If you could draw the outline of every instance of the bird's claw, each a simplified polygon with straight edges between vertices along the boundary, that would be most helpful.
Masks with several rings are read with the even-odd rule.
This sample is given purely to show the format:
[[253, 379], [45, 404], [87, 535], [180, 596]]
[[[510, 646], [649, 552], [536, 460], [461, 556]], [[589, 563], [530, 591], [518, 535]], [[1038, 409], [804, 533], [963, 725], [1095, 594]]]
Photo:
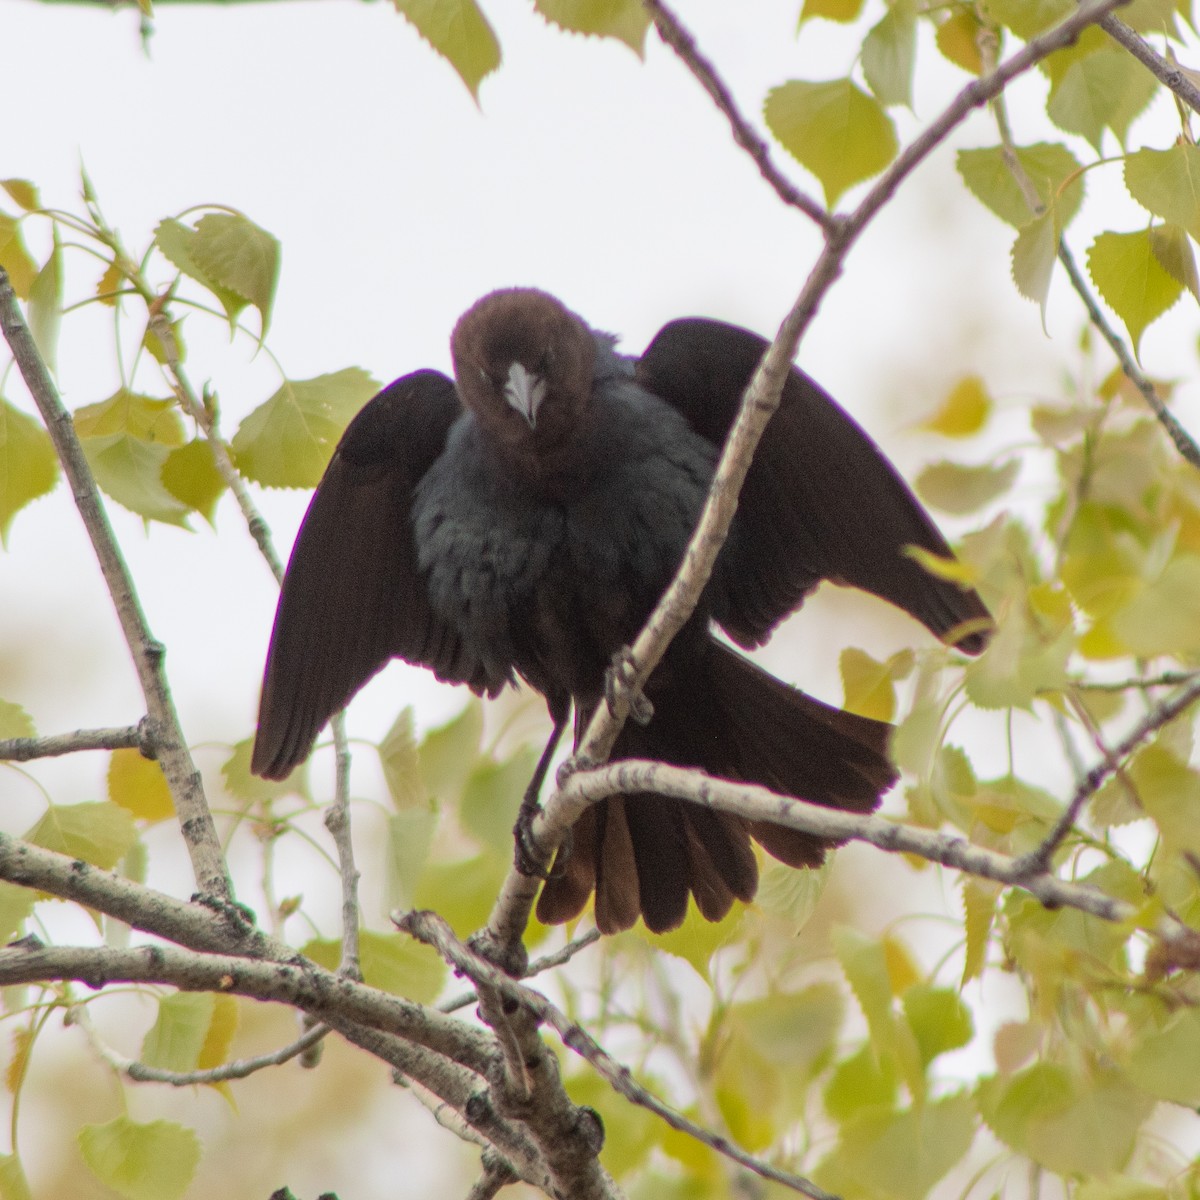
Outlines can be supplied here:
[[565, 868], [565, 864], [570, 855], [573, 835], [568, 830], [550, 867], [545, 866], [545, 854], [533, 834], [532, 824], [539, 811], [539, 805], [522, 802], [513, 830], [515, 846], [514, 855], [514, 867], [520, 874], [546, 881], [559, 877]]
[[619, 696], [623, 693], [629, 705], [629, 715], [639, 725], [646, 726], [653, 717], [654, 709], [642, 690], [637, 678], [638, 670], [630, 648], [626, 646], [618, 650], [613, 656], [611, 664], [605, 673], [605, 699], [610, 715], [616, 716]]

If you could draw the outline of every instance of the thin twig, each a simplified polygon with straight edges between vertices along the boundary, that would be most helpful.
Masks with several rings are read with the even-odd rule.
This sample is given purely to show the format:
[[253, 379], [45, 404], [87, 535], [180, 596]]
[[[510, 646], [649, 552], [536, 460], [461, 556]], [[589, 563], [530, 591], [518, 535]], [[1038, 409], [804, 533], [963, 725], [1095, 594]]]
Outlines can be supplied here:
[[559, 1188], [550, 1194], [583, 1198], [616, 1196], [615, 1186], [596, 1158], [603, 1143], [603, 1128], [593, 1110], [574, 1105], [563, 1087], [556, 1059], [542, 1041], [537, 1029], [541, 1018], [535, 1008], [521, 1003], [513, 981], [505, 972], [457, 940], [445, 921], [434, 912], [392, 913], [393, 923], [410, 935], [435, 947], [448, 963], [473, 981], [480, 996], [481, 1017], [498, 1031], [505, 1057], [501, 1072], [493, 1073], [493, 1096], [502, 1116], [521, 1120], [544, 1155]]
[[773, 160], [769, 144], [758, 134], [739, 110], [729, 89], [710, 60], [699, 49], [694, 37], [683, 25], [675, 13], [660, 0], [643, 0], [643, 5], [652, 18], [658, 33], [665, 44], [672, 49], [709, 95], [728, 121], [735, 141], [751, 158], [764, 178], [784, 204], [800, 210], [826, 232], [833, 228], [834, 220], [825, 208], [789, 181]]
[[[530, 964], [522, 977], [528, 979], [571, 960], [576, 954], [599, 941], [602, 936], [598, 929], [593, 929], [568, 943], [559, 950], [541, 957]], [[477, 992], [474, 989], [446, 1000], [437, 1005], [440, 1011], [449, 1013], [470, 1005], [477, 1000]]]
[[69, 414], [29, 331], [6, 272], [0, 267], [0, 326], [32, 397], [38, 407], [66, 475], [110, 593], [144, 695], [158, 758], [168, 783], [192, 863], [197, 888], [202, 894], [232, 903], [234, 893], [212, 815], [205, 798], [201, 780], [184, 738], [163, 668], [164, 649], [152, 635]]
[[1121, 762], [1138, 746], [1200, 699], [1200, 681], [1194, 681], [1174, 698], [1163, 703], [1150, 713], [1097, 764], [1081, 779], [1069, 803], [1052, 830], [1038, 847], [1015, 862], [1018, 869], [1027, 872], [1043, 872], [1049, 869], [1053, 853], [1072, 828], [1082, 808], [1108, 778], [1118, 770]]
[[318, 1024], [287, 1045], [271, 1053], [251, 1058], [235, 1060], [211, 1069], [179, 1072], [154, 1067], [122, 1055], [101, 1039], [92, 1022], [86, 1005], [78, 1005], [70, 1010], [70, 1021], [83, 1030], [96, 1053], [117, 1072], [136, 1082], [156, 1082], [178, 1087], [208, 1085], [244, 1078], [270, 1067], [281, 1065], [297, 1057], [326, 1037], [330, 1031], [328, 1026]]
[[527, 1009], [537, 1020], [554, 1028], [565, 1045], [586, 1060], [616, 1091], [627, 1099], [655, 1113], [672, 1127], [687, 1134], [763, 1178], [779, 1183], [815, 1200], [835, 1200], [832, 1196], [805, 1178], [775, 1167], [745, 1152], [723, 1137], [701, 1127], [659, 1100], [634, 1080], [630, 1070], [616, 1060], [581, 1026], [573, 1021], [541, 994], [513, 980], [457, 939], [447, 923], [434, 912], [411, 912], [392, 916], [398, 926], [437, 950], [455, 969], [473, 980], [480, 989], [495, 989], [508, 1001], [511, 1008]]
[[1089, 319], [1116, 355], [1123, 371], [1140, 393], [1182, 457], [1193, 466], [1200, 469], [1200, 447], [1169, 410], [1152, 383], [1139, 366], [1125, 342], [1114, 330], [1092, 293], [1064, 239], [1059, 239], [1058, 258], [1066, 271], [1071, 284], [1087, 310]]
[[336, 750], [335, 800], [325, 814], [324, 823], [334, 839], [337, 850], [342, 891], [342, 944], [339, 974], [352, 979], [361, 979], [359, 924], [360, 918], [357, 890], [360, 874], [354, 860], [349, 802], [350, 757], [346, 735], [344, 711], [340, 711], [333, 716]]
[[52, 757], [92, 750], [138, 749], [146, 758], [156, 758], [156, 748], [151, 740], [147, 723], [143, 722], [136, 726], [79, 730], [72, 733], [53, 735], [42, 738], [20, 738], [0, 740], [0, 760], [15, 761], [28, 761], [39, 758]]
[[483, 1173], [473, 1186], [465, 1200], [492, 1200], [503, 1188], [516, 1181], [516, 1175], [509, 1164], [493, 1154], [485, 1153], [482, 1158]]
[[1147, 68], [1170, 90], [1191, 109], [1200, 113], [1200, 89], [1178, 66], [1162, 56], [1134, 30], [1111, 12], [1098, 22], [1100, 27]]

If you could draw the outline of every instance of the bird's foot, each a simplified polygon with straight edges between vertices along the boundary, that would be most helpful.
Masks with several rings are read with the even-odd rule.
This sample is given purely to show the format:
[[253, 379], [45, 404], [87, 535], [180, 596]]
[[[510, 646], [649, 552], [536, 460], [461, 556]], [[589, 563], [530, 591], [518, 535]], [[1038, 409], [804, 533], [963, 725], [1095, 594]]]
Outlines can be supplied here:
[[571, 852], [572, 834], [568, 830], [551, 864], [547, 867], [545, 854], [533, 834], [532, 825], [540, 809], [536, 802], [530, 803], [528, 796], [521, 806], [513, 829], [515, 846], [514, 855], [514, 867], [520, 874], [545, 881], [560, 877]]
[[610, 714], [616, 716], [618, 700], [623, 694], [628, 703], [631, 718], [639, 725], [646, 726], [653, 717], [654, 707], [645, 695], [638, 680], [638, 668], [630, 647], [624, 646], [613, 655], [611, 664], [605, 674], [605, 699]]
[[527, 792], [521, 804], [513, 830], [515, 847], [514, 852], [514, 865], [519, 874], [544, 880], [549, 879], [551, 874], [546, 861], [546, 855], [534, 837], [532, 825], [540, 810], [536, 795], [532, 796]]

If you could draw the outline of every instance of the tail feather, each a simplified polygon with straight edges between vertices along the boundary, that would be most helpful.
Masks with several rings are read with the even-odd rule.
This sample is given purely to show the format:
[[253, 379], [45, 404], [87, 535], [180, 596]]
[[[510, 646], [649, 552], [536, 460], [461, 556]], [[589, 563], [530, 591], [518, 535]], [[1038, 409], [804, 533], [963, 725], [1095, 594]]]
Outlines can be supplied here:
[[[613, 759], [643, 757], [703, 770], [713, 776], [759, 785], [827, 807], [855, 812], [871, 812], [896, 778], [886, 753], [891, 726], [830, 707], [779, 681], [725, 645], [710, 640], [700, 655], [675, 658], [649, 685], [655, 713], [648, 726], [626, 725], [614, 748]], [[538, 904], [539, 919], [554, 923], [577, 916], [595, 886], [597, 926], [606, 934], [630, 927], [640, 914], [654, 933], [677, 927], [685, 917], [689, 893], [706, 919], [720, 920], [737, 900], [750, 901], [756, 892], [758, 873], [750, 838], [791, 867], [819, 866], [834, 842], [766, 822], [752, 822], [667, 797], [647, 794], [612, 798], [593, 806], [575, 827], [573, 848], [559, 856], [555, 876], [546, 883]]]

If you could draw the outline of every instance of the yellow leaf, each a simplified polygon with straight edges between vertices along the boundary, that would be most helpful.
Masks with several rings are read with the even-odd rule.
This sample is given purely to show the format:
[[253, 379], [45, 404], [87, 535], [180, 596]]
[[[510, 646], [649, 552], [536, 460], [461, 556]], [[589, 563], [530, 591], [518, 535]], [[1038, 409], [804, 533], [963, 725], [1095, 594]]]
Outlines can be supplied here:
[[992, 401], [981, 378], [975, 375], [969, 375], [960, 380], [951, 390], [938, 410], [920, 424], [920, 428], [949, 437], [968, 437], [978, 432], [986, 423], [991, 413]]
[[136, 817], [154, 822], [174, 817], [175, 811], [169, 788], [160, 766], [156, 761], [144, 758], [136, 748], [114, 750], [111, 758], [107, 781], [109, 798]]

